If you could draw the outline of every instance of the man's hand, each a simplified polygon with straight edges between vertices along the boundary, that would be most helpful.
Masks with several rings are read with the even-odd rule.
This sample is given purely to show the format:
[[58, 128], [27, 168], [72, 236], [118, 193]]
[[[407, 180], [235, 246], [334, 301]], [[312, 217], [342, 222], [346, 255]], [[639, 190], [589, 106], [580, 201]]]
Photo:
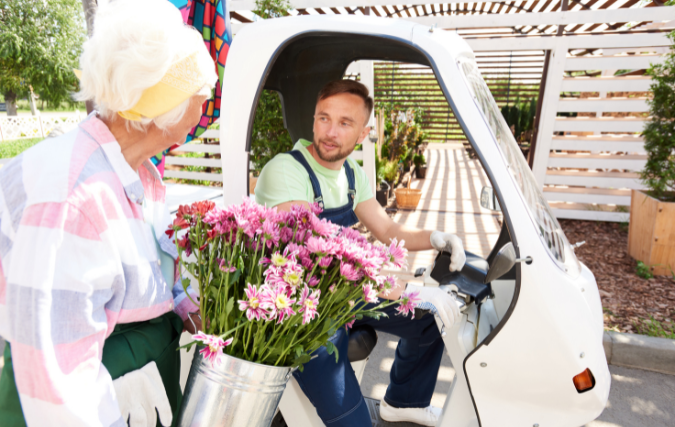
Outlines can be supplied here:
[[445, 291], [437, 287], [422, 287], [409, 284], [406, 291], [415, 291], [419, 292], [418, 298], [422, 299], [417, 308], [429, 310], [435, 315], [439, 316], [447, 332], [461, 315], [459, 307], [454, 297]]
[[466, 256], [461, 239], [457, 236], [453, 234], [435, 231], [430, 235], [430, 242], [433, 247], [440, 252], [444, 250], [451, 253], [450, 271], [458, 271], [462, 269], [466, 261]]

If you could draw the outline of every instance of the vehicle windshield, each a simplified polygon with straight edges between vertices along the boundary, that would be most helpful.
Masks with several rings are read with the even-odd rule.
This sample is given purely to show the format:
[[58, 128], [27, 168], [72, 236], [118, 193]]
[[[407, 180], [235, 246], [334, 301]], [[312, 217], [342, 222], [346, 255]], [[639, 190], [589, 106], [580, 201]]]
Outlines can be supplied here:
[[476, 102], [482, 112], [487, 123], [491, 129], [511, 173], [520, 190], [531, 217], [549, 254], [558, 265], [562, 269], [575, 278], [580, 272], [580, 264], [545, 198], [530, 169], [487, 85], [483, 79], [474, 61], [467, 59], [461, 59], [460, 67], [474, 96]]

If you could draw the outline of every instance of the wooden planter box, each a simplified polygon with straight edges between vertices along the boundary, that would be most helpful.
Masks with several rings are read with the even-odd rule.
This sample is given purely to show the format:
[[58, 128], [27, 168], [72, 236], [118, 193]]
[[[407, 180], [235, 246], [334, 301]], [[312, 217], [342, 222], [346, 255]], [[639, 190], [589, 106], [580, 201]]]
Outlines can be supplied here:
[[675, 203], [659, 201], [638, 190], [632, 190], [628, 244], [628, 252], [630, 256], [650, 266], [653, 274], [658, 275], [671, 275], [675, 270]]

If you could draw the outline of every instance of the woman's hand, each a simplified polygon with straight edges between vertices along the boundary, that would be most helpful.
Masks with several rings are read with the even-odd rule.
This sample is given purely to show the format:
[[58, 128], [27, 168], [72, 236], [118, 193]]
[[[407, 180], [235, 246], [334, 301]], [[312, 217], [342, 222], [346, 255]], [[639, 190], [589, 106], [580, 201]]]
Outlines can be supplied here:
[[198, 331], [202, 330], [202, 322], [200, 318], [198, 313], [188, 313], [188, 318], [184, 322], [184, 330], [185, 330], [192, 334], [196, 334]]

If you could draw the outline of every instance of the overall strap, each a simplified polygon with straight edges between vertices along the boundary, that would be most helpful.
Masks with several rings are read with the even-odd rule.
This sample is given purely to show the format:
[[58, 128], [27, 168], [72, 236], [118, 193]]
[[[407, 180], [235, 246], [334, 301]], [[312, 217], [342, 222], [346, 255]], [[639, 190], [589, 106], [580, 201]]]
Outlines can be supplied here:
[[348, 160], [345, 160], [344, 165], [345, 170], [348, 182], [348, 198], [350, 203], [354, 202], [356, 192], [355, 185], [355, 175], [353, 170], [350, 166]]
[[313, 190], [314, 194], [314, 202], [318, 203], [322, 210], [324, 206], [322, 194], [318, 180], [316, 176], [311, 167], [301, 152], [297, 150], [292, 150], [285, 153], [290, 155], [303, 166], [308, 173]]

